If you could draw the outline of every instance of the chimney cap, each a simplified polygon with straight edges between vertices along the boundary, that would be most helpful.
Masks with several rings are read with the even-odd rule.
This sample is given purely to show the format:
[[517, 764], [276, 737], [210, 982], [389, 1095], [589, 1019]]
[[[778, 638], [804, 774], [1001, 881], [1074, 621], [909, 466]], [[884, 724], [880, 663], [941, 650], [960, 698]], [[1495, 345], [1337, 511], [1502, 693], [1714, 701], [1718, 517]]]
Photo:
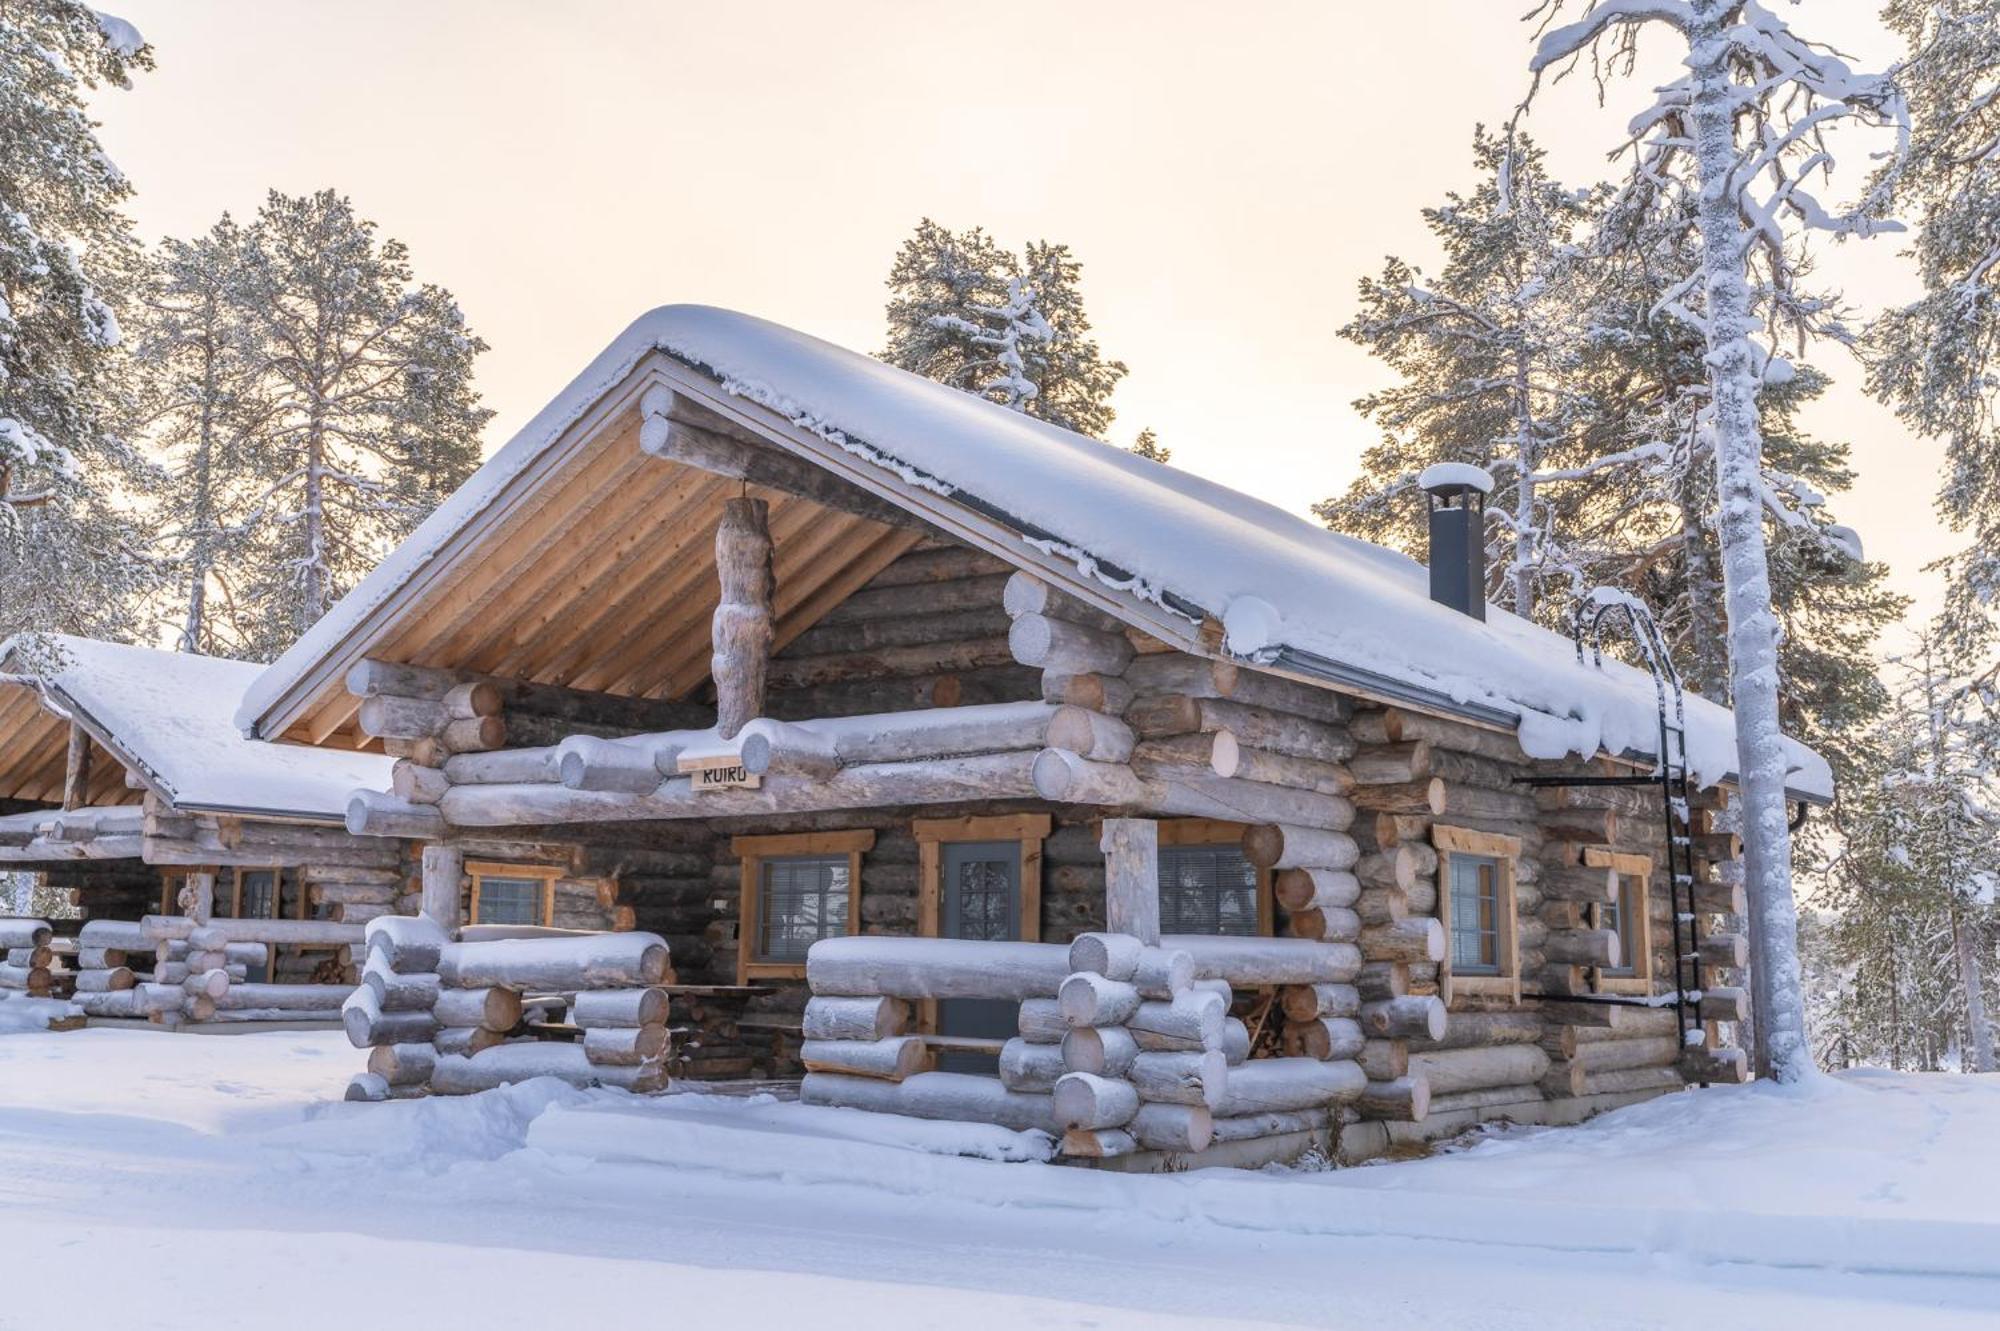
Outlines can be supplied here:
[[1476, 491], [1483, 495], [1491, 493], [1495, 484], [1493, 477], [1484, 469], [1471, 464], [1454, 462], [1440, 462], [1425, 468], [1418, 477], [1418, 485], [1431, 494], [1454, 495], [1470, 490]]

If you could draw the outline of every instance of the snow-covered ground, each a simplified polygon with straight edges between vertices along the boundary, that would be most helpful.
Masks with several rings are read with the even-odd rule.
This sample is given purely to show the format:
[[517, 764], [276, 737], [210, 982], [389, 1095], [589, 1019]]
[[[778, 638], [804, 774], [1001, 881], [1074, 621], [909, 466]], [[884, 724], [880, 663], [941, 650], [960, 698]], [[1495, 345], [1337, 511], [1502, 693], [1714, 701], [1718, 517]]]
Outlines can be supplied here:
[[1218, 1172], [1139, 1178], [910, 1150], [905, 1140], [997, 1157], [1033, 1152], [1033, 1138], [917, 1126], [907, 1132], [851, 1112], [698, 1094], [646, 1099], [537, 1083], [464, 1099], [349, 1106], [335, 1099], [359, 1057], [337, 1033], [188, 1036], [96, 1030], [0, 1039], [0, 1327], [296, 1328], [513, 1327], [758, 1322], [816, 1327], [1147, 1327], [1440, 1325], [1465, 1328], [1990, 1326], [2000, 1320], [2000, 1079], [1854, 1074], [1797, 1092], [1735, 1087], [1657, 1101], [1569, 1130], [1513, 1133], [1431, 1161], [1339, 1171]]

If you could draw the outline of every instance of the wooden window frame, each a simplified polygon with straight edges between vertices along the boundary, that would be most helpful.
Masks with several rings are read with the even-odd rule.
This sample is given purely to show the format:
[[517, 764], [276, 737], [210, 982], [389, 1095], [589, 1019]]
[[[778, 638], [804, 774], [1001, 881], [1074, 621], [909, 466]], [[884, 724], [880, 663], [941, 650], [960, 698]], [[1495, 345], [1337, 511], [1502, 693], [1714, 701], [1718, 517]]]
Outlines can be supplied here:
[[[227, 866], [230, 876], [231, 918], [241, 919], [243, 892], [242, 876], [247, 873], [271, 873], [273, 879], [270, 915], [256, 918], [279, 920], [284, 918], [282, 914], [283, 866], [272, 864], [244, 864]], [[304, 900], [305, 893], [304, 882], [300, 881], [300, 900]]]
[[[1247, 824], [1208, 818], [1177, 818], [1160, 820], [1158, 824], [1158, 845], [1162, 848], [1240, 844]], [[1275, 937], [1274, 870], [1255, 867], [1256, 887], [1257, 937]]]
[[[1628, 877], [1637, 879], [1636, 909], [1630, 912], [1633, 920], [1634, 955], [1628, 959], [1633, 971], [1629, 974], [1611, 974], [1593, 967], [1593, 980], [1600, 993], [1651, 996], [1653, 988], [1650, 891], [1655, 865], [1651, 856], [1616, 851], [1608, 847], [1585, 846], [1583, 856], [1585, 866], [1593, 868], [1609, 868], [1622, 879]], [[1591, 928], [1601, 927], [1602, 906], [1593, 902], [1587, 910]]]
[[776, 962], [756, 959], [755, 953], [761, 910], [763, 860], [791, 856], [848, 856], [848, 894], [847, 932], [850, 936], [861, 931], [861, 862], [863, 854], [874, 847], [876, 832], [865, 829], [837, 832], [739, 836], [732, 839], [731, 845], [740, 862], [740, 908], [738, 934], [737, 979], [739, 984], [755, 979], [805, 979], [807, 966], [802, 962]]
[[[1522, 989], [1518, 940], [1516, 865], [1522, 850], [1519, 838], [1435, 823], [1431, 830], [1432, 843], [1438, 855], [1437, 899], [1439, 916], [1445, 934], [1445, 956], [1439, 967], [1439, 990], [1446, 1003], [1459, 996], [1501, 997], [1518, 1004]], [[1496, 908], [1498, 974], [1456, 976], [1452, 969], [1451, 859], [1454, 854], [1494, 859], [1499, 866]]]
[[554, 883], [566, 875], [567, 869], [561, 866], [505, 863], [496, 861], [481, 861], [467, 860], [462, 868], [468, 883], [468, 898], [465, 918], [468, 924], [477, 924], [482, 880], [487, 877], [503, 878], [541, 879], [542, 887], [539, 903], [539, 917], [531, 927], [550, 927], [554, 913]]
[[1041, 813], [912, 820], [912, 830], [919, 847], [918, 936], [939, 937], [942, 924], [942, 846], [949, 843], [1018, 842], [1019, 848], [1020, 914], [1019, 941], [1040, 941], [1043, 843], [1054, 828], [1052, 815]]

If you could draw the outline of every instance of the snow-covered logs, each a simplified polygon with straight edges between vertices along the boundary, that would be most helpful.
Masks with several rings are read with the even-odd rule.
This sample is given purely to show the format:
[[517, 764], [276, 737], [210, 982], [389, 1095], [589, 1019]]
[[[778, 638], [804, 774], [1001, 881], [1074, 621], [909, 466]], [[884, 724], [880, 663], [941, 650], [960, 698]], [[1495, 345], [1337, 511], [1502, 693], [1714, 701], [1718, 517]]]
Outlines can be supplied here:
[[[807, 955], [812, 995], [805, 1012], [805, 1102], [1050, 1131], [1067, 1159], [1100, 1160], [1148, 1150], [1180, 1156], [1201, 1151], [1222, 1133], [1232, 1142], [1280, 1136], [1291, 1150], [1304, 1143], [1292, 1135], [1325, 1128], [1331, 1111], [1359, 1096], [1370, 1080], [1356, 1060], [1362, 1041], [1352, 1035], [1317, 1055], [1248, 1061], [1250, 1034], [1230, 1012], [1230, 983], [1340, 989], [1360, 965], [1353, 946], [1288, 939], [1170, 938], [1153, 945], [1125, 932], [1084, 933], [1068, 946], [875, 936], [824, 940]], [[934, 998], [991, 998], [1016, 1002], [1018, 1035], [997, 1044], [995, 1075], [932, 1071], [934, 1053], [969, 1043], [926, 1036], [913, 1028], [917, 1003]], [[1329, 1005], [1356, 1006], [1329, 992]]]
[[[102, 966], [108, 991], [82, 1006], [92, 1016], [143, 1016], [170, 1027], [185, 1022], [327, 1022], [337, 1018], [339, 1004], [349, 991], [346, 985], [257, 983], [241, 994], [251, 967], [265, 966], [272, 946], [299, 945], [356, 950], [364, 942], [362, 924], [316, 920], [211, 918], [207, 899], [197, 890], [191, 916], [144, 916], [136, 925], [113, 921], [89, 921], [80, 935], [80, 957], [107, 963], [117, 957], [125, 968], [150, 953], [152, 976], [133, 975], [134, 984], [116, 989], [118, 966]], [[192, 874], [189, 881], [198, 884], [208, 875]]]
[[[427, 916], [386, 916], [369, 922], [362, 982], [344, 1001], [341, 1016], [351, 1043], [370, 1050], [368, 1069], [349, 1084], [348, 1099], [373, 1100], [435, 1094], [467, 1094], [538, 1076], [552, 1076], [578, 1086], [607, 1085], [643, 1092], [665, 1087], [670, 1046], [668, 994], [660, 985], [671, 981], [667, 944], [656, 935], [641, 933], [580, 933], [532, 928], [448, 930]], [[567, 1025], [540, 1019], [566, 1009]]]
[[70, 971], [58, 967], [52, 926], [43, 919], [9, 917], [0, 919], [0, 988], [40, 998], [66, 996], [77, 977]]

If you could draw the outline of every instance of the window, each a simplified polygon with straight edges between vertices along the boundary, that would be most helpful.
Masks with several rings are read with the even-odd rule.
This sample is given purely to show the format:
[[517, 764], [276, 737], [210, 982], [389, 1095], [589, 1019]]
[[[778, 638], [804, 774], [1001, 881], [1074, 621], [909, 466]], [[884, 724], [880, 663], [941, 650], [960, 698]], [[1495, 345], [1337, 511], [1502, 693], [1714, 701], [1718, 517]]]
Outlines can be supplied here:
[[1450, 858], [1451, 965], [1457, 975], [1500, 974], [1500, 933], [1498, 920], [1500, 905], [1500, 861], [1489, 856], [1455, 855]]
[[849, 862], [845, 855], [772, 858], [762, 861], [754, 956], [760, 961], [803, 962], [813, 942], [849, 933], [851, 882]]
[[1439, 856], [1439, 908], [1446, 935], [1446, 959], [1440, 970], [1440, 989], [1447, 1001], [1457, 995], [1492, 995], [1518, 1001], [1521, 992], [1516, 934], [1514, 866], [1521, 849], [1517, 838], [1434, 824], [1431, 838]]
[[1616, 931], [1620, 945], [1620, 965], [1597, 970], [1597, 986], [1602, 992], [1651, 994], [1652, 969], [1649, 908], [1649, 887], [1653, 864], [1649, 856], [1615, 852], [1605, 847], [1592, 846], [1584, 849], [1584, 861], [1589, 867], [1613, 869], [1617, 875], [1617, 892], [1613, 902], [1593, 904], [1590, 909], [1591, 927]]
[[517, 865], [471, 862], [464, 869], [470, 881], [470, 900], [467, 918], [474, 924], [544, 926], [549, 924], [553, 913], [554, 883], [563, 871], [553, 866]]
[[1182, 934], [1256, 936], [1259, 932], [1259, 874], [1236, 845], [1162, 846], [1159, 851], [1160, 923], [1163, 934]]
[[234, 890], [231, 903], [236, 918], [257, 919], [275, 919], [279, 917], [279, 873], [275, 870], [259, 870], [237, 869], [234, 874]]
[[741, 861], [742, 913], [739, 925], [738, 981], [754, 978], [803, 978], [808, 949], [816, 940], [859, 932], [861, 855], [874, 843], [873, 831], [736, 837], [732, 844]]
[[1272, 873], [1251, 866], [1240, 850], [1244, 824], [1212, 819], [1188, 818], [1162, 820], [1158, 825], [1161, 931], [1167, 933], [1251, 936], [1268, 935], [1274, 931], [1274, 909], [1271, 893]]

